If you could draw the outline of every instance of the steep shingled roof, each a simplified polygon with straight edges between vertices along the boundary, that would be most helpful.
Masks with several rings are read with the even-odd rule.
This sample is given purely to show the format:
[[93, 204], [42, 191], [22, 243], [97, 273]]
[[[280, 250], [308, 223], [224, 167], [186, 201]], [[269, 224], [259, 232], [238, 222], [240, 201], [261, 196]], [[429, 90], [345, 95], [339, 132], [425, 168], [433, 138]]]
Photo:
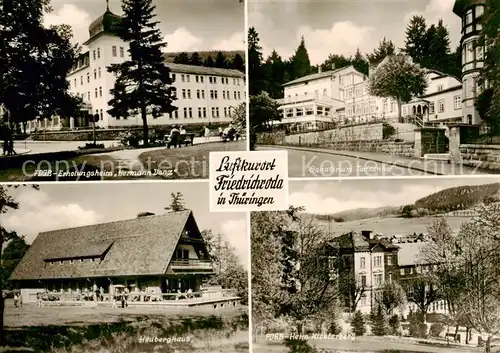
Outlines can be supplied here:
[[[142, 217], [134, 219], [45, 232], [39, 234], [34, 241], [21, 261], [12, 273], [10, 280], [32, 280], [56, 278], [83, 278], [107, 276], [144, 275], [157, 275], [164, 274], [168, 266], [184, 229], [189, 220], [195, 222], [191, 211], [187, 210], [155, 216]], [[59, 259], [91, 257], [89, 256], [101, 257], [96, 261], [64, 261], [60, 264], [50, 262]]]

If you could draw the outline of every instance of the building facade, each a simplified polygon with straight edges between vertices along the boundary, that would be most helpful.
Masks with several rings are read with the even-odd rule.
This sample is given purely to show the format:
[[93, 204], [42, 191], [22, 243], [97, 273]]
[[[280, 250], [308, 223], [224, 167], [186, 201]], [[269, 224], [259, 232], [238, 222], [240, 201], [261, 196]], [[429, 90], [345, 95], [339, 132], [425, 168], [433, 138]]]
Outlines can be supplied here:
[[50, 293], [69, 300], [76, 300], [83, 292], [94, 293], [97, 288], [102, 288], [104, 296], [112, 294], [116, 286], [129, 288], [131, 294], [154, 295], [160, 296], [170, 293], [200, 292], [203, 280], [213, 274], [213, 266], [204, 241], [191, 210], [141, 217], [134, 219], [45, 232], [38, 235], [12, 274], [10, 279], [23, 294], [23, 300], [27, 302], [36, 300], [36, 292]]
[[[81, 54], [67, 78], [71, 93], [82, 98], [84, 103], [81, 116], [64, 120], [57, 118], [29, 122], [29, 131], [40, 130], [59, 130], [63, 128], [83, 128], [91, 126], [85, 113], [100, 116], [96, 124], [100, 128], [124, 127], [131, 126], [142, 126], [142, 120], [140, 116], [129, 117], [125, 119], [115, 118], [106, 113], [109, 108], [108, 102], [112, 97], [110, 90], [114, 87], [115, 75], [107, 71], [108, 66], [129, 60], [128, 45], [116, 35], [116, 25], [121, 21], [121, 17], [114, 14], [109, 9], [89, 25], [89, 39], [83, 44], [87, 51]], [[164, 125], [179, 124], [183, 125], [198, 124], [227, 123], [231, 121], [233, 109], [246, 99], [245, 73], [235, 70], [166, 63], [171, 72], [172, 85], [176, 94], [176, 99], [173, 103], [177, 110], [171, 114], [166, 114], [157, 118], [148, 117], [148, 123], [152, 125]]]
[[[434, 269], [436, 265], [427, 263], [421, 258], [421, 249], [426, 245], [425, 234], [415, 234], [411, 235], [386, 237], [369, 231], [362, 231], [361, 233], [351, 232], [342, 235], [334, 239], [331, 254], [334, 258], [338, 258], [338, 283], [343, 302], [344, 310], [351, 312], [359, 310], [363, 313], [369, 313], [377, 308], [377, 296], [385, 283], [399, 283], [406, 291], [407, 297], [412, 295], [412, 291], [417, 290], [410, 281], [429, 273]], [[447, 314], [447, 308], [445, 300], [433, 300], [429, 302], [427, 314]], [[415, 303], [409, 302], [398, 312], [406, 317], [409, 313], [419, 311]]]
[[480, 33], [482, 29], [482, 20], [484, 13], [486, 0], [456, 0], [454, 5], [453, 12], [461, 18], [462, 24], [461, 36], [462, 80], [463, 84], [462, 91], [462, 100], [463, 104], [462, 115], [462, 122], [470, 124], [479, 124], [481, 120], [474, 104], [477, 97], [481, 92], [481, 87], [478, 82], [480, 71], [484, 64], [484, 48], [479, 43]]

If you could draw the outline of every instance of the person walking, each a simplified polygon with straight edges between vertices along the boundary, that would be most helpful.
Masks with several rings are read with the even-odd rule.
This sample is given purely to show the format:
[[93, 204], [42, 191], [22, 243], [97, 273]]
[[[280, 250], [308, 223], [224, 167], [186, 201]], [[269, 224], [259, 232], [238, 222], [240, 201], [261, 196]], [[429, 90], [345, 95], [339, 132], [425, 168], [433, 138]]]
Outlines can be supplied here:
[[222, 139], [223, 134], [223, 130], [222, 127], [219, 127], [218, 130], [220, 139]]
[[39, 292], [37, 292], [37, 307], [43, 307], [42, 298], [42, 294]]
[[14, 294], [14, 305], [16, 308], [19, 307], [19, 296], [17, 292], [17, 290]]
[[208, 126], [206, 126], [205, 129], [205, 140], [208, 141], [210, 136], [210, 130]]
[[127, 286], [124, 290], [124, 295], [125, 307], [128, 307], [129, 291], [128, 287]]

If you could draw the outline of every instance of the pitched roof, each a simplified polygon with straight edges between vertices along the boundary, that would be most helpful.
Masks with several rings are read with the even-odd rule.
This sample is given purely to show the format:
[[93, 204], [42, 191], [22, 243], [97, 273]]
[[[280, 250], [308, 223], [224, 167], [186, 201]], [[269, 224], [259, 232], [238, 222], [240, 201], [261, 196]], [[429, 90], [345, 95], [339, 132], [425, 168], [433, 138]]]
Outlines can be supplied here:
[[414, 243], [404, 243], [398, 244], [399, 249], [398, 252], [398, 266], [412, 266], [417, 265], [426, 264], [421, 255], [421, 250], [428, 244], [425, 242], [418, 242]]
[[334, 239], [333, 241], [339, 244], [340, 249], [351, 249], [355, 251], [369, 251], [375, 247], [380, 245], [385, 249], [397, 249], [398, 247], [394, 245], [385, 239], [379, 239], [375, 238], [373, 239], [369, 239], [360, 233], [353, 231], [342, 235]]
[[245, 74], [237, 70], [231, 69], [227, 69], [217, 68], [202, 66], [181, 64], [171, 63], [166, 63], [166, 65], [172, 72], [179, 73], [206, 75], [219, 76], [240, 78], [244, 78]]
[[313, 74], [305, 76], [299, 78], [286, 83], [281, 86], [287, 86], [295, 84], [314, 80], [331, 76], [333, 74], [338, 72], [342, 70], [345, 70], [352, 67], [352, 65], [350, 66], [343, 67], [333, 70], [331, 70]]
[[[56, 278], [83, 278], [107, 276], [144, 275], [159, 275], [165, 273], [177, 245], [188, 220], [195, 221], [191, 211], [187, 210], [155, 216], [142, 217], [134, 219], [45, 232], [39, 234], [11, 275], [11, 280], [32, 280]], [[60, 264], [50, 261], [74, 258], [80, 259], [87, 257], [99, 257], [98, 261], [73, 261], [64, 261]]]

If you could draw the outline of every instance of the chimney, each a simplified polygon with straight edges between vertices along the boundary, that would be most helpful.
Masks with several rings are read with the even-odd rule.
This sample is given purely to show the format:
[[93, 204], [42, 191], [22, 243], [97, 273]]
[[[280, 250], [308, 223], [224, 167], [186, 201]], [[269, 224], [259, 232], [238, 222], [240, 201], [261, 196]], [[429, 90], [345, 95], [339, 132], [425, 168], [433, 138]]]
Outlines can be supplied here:
[[318, 68], [318, 73], [319, 75], [322, 71], [321, 65], [319, 65]]
[[369, 240], [373, 239], [373, 232], [369, 230], [362, 230], [361, 233], [365, 238]]
[[331, 65], [331, 69], [334, 70], [335, 70], [335, 63], [332, 63]]

